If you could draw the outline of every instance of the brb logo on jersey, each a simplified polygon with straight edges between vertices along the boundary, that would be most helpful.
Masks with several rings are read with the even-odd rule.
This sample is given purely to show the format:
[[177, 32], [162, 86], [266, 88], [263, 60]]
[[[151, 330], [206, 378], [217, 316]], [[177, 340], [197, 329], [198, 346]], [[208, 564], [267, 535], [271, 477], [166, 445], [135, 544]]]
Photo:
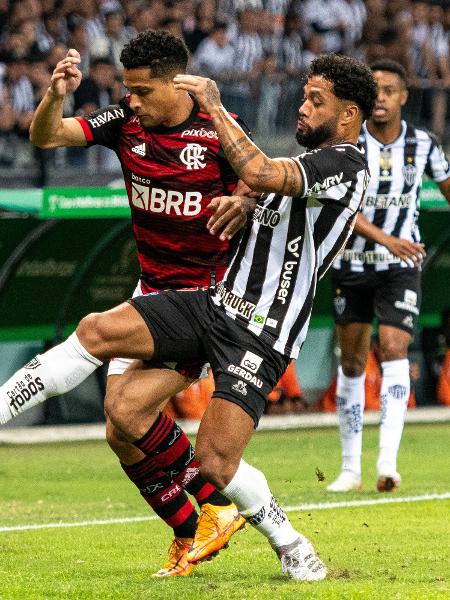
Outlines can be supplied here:
[[182, 192], [151, 187], [151, 180], [132, 173], [131, 204], [135, 207], [142, 210], [146, 210], [152, 213], [164, 213], [168, 215], [187, 216], [194, 216], [200, 213], [202, 208], [202, 193], [193, 191]]
[[185, 164], [188, 170], [196, 170], [206, 167], [205, 156], [205, 152], [207, 151], [207, 147], [204, 147], [199, 144], [195, 143], [190, 143], [180, 152], [180, 158], [183, 164]]

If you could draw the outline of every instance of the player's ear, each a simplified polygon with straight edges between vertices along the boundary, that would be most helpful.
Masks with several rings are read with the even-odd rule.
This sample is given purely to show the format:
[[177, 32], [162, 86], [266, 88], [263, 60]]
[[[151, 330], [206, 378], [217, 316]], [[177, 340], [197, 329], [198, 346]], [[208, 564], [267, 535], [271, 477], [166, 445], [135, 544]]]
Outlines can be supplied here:
[[400, 96], [400, 100], [401, 106], [404, 106], [406, 104], [408, 97], [409, 94], [407, 89], [403, 89]]
[[349, 103], [344, 106], [344, 109], [342, 113], [342, 124], [346, 124], [346, 125], [354, 121], [359, 113], [360, 113], [360, 109], [359, 108], [356, 104], [351, 104]]

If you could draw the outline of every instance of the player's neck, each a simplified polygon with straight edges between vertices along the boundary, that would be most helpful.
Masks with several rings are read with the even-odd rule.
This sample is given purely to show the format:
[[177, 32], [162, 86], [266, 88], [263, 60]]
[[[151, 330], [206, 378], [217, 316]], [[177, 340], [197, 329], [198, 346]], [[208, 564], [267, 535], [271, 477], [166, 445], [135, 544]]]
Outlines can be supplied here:
[[179, 101], [165, 121], [160, 124], [166, 127], [174, 127], [181, 124], [188, 119], [192, 111], [194, 104], [193, 98], [187, 94], [181, 97]]
[[367, 128], [370, 134], [378, 141], [384, 145], [387, 145], [395, 141], [401, 134], [402, 128], [401, 120], [396, 120], [390, 123], [375, 123], [370, 118], [367, 122]]

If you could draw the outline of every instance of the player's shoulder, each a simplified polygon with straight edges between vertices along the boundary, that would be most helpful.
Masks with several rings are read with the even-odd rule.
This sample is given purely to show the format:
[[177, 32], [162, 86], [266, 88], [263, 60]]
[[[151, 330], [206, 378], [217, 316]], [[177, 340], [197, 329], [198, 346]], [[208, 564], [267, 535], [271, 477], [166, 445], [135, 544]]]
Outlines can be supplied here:
[[[211, 116], [208, 114], [198, 110], [194, 116], [186, 124], [186, 125], [179, 135], [183, 138], [204, 139], [204, 140], [209, 139], [214, 140], [220, 143], [219, 137], [216, 130]], [[245, 132], [250, 135], [249, 129], [243, 120], [235, 113], [229, 112], [230, 116], [238, 122], [238, 123]]]
[[365, 168], [366, 164], [365, 152], [360, 146], [350, 143], [340, 143], [311, 150], [307, 150], [298, 156], [297, 159], [304, 162], [317, 163], [326, 164], [336, 168], [344, 167], [348, 169], [359, 168]]
[[219, 142], [219, 138], [210, 115], [199, 110], [185, 124], [184, 128], [180, 133], [180, 138], [187, 138], [190, 140], [205, 140], [210, 139]]
[[107, 125], [111, 125], [118, 126], [123, 125], [134, 118], [136, 118], [134, 113], [129, 106], [125, 98], [122, 98], [117, 104], [113, 104], [102, 107], [89, 114], [85, 119], [93, 128], [96, 128]]
[[405, 143], [406, 145], [415, 143], [417, 144], [425, 142], [429, 143], [430, 142], [435, 145], [440, 145], [440, 142], [436, 134], [430, 130], [426, 128], [421, 126], [419, 127], [412, 123], [406, 121]]

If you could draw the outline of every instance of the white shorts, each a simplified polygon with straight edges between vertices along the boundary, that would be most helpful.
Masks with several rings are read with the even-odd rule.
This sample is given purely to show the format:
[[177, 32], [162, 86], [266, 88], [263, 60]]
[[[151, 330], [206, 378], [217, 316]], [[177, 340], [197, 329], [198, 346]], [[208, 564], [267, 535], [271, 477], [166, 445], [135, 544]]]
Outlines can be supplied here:
[[[123, 358], [114, 358], [110, 360], [107, 375], [122, 375], [134, 360], [135, 359]], [[140, 281], [139, 281], [133, 293], [132, 297], [142, 296], [143, 294], [141, 287]]]

